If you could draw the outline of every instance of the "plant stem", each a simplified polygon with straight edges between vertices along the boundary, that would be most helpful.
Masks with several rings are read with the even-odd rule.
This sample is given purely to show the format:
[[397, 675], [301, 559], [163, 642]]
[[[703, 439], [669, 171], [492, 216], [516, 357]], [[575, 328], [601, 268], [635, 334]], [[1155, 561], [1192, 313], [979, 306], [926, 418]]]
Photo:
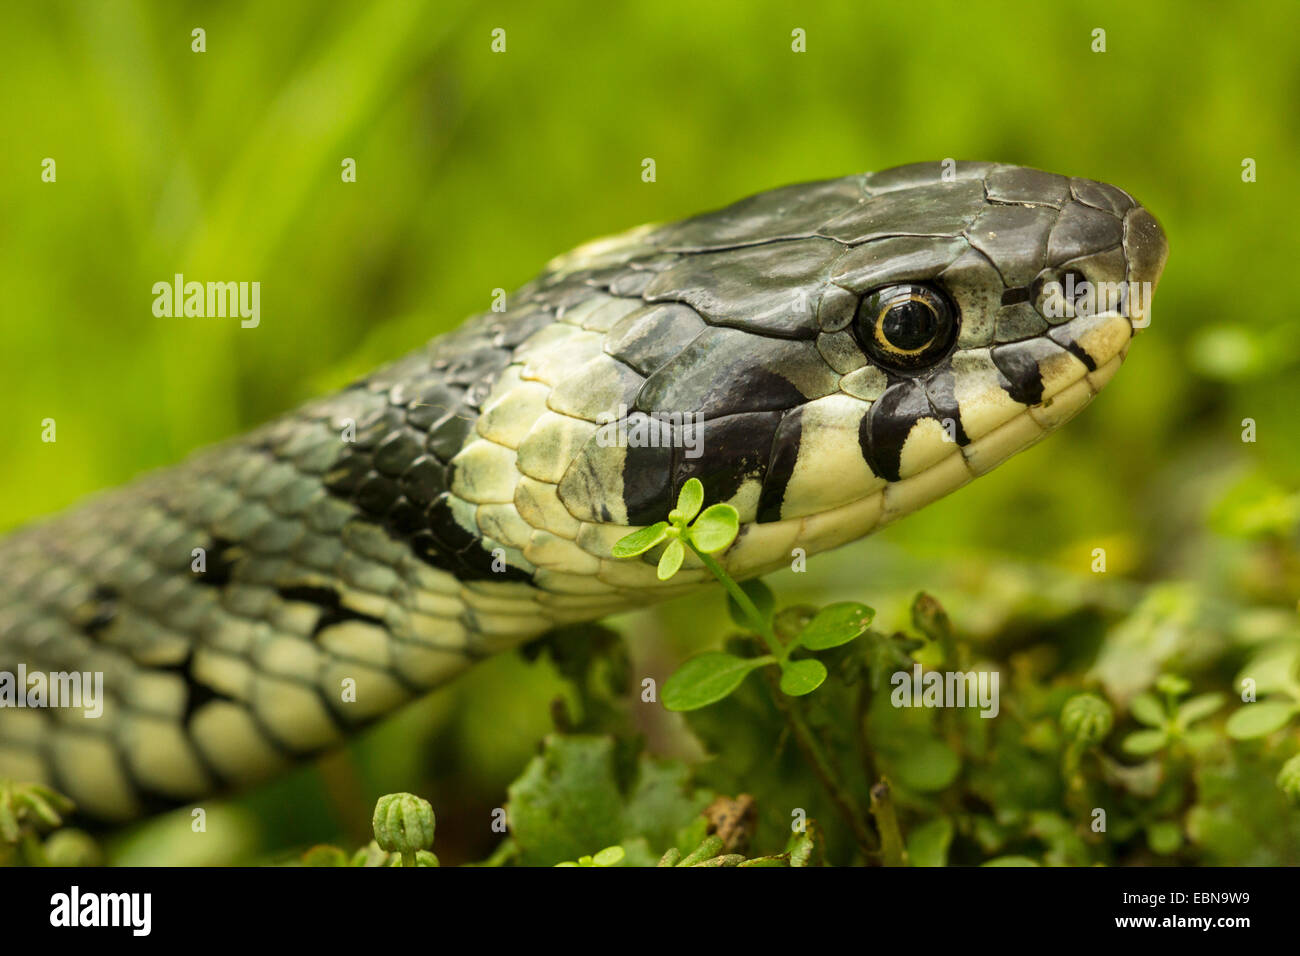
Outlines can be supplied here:
[[887, 779], [882, 778], [870, 791], [872, 813], [875, 818], [881, 838], [881, 852], [885, 866], [908, 866], [908, 859], [892, 798], [892, 791]]
[[840, 781], [837, 773], [799, 709], [799, 702], [782, 694], [779, 689], [778, 679], [773, 671], [765, 670], [764, 675], [768, 681], [774, 703], [785, 719], [800, 751], [817, 776], [841, 815], [847, 823], [860, 850], [868, 859], [876, 856], [881, 848], [866, 824], [864, 818], [852, 796]]
[[708, 570], [716, 577], [749, 620], [751, 624], [767, 646], [770, 653], [780, 660], [785, 658], [784, 647], [777, 638], [772, 628], [738, 584], [731, 578], [715, 559], [698, 549], [687, 535], [683, 539], [692, 552], [696, 554]]
[[[805, 760], [812, 768], [841, 815], [848, 825], [861, 852], [868, 858], [877, 856], [880, 847], [852, 796], [843, 784], [817, 738], [805, 720], [797, 702], [780, 692], [778, 679], [772, 671], [764, 671], [775, 705], [782, 714]], [[778, 662], [786, 660], [789, 649], [780, 642], [771, 626], [743, 590], [716, 560], [696, 547], [687, 535], [683, 540], [722, 585], [746, 617]]]
[[860, 761], [865, 778], [869, 782], [877, 777], [874, 757], [866, 731], [866, 724], [871, 698], [870, 679], [862, 679], [855, 703], [855, 713], [854, 736]]

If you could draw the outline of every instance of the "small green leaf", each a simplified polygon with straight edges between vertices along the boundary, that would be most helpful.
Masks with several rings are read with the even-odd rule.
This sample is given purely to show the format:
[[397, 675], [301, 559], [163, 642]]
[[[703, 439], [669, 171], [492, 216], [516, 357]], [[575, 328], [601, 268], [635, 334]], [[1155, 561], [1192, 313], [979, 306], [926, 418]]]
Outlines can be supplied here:
[[683, 485], [679, 492], [676, 508], [681, 514], [684, 523], [690, 523], [700, 511], [704, 498], [704, 491], [702, 483], [696, 478], [690, 478]]
[[852, 641], [866, 631], [874, 615], [874, 610], [866, 605], [854, 602], [843, 602], [829, 605], [823, 608], [801, 632], [798, 642], [808, 649], [817, 650], [832, 648]]
[[644, 553], [664, 540], [668, 526], [668, 522], [662, 521], [632, 533], [616, 541], [611, 550], [612, 556], [616, 558], [630, 558]]
[[915, 827], [909, 834], [907, 840], [908, 859], [913, 867], [942, 867], [947, 864], [948, 852], [954, 833], [954, 827], [951, 819], [945, 816], [941, 816]]
[[658, 580], [668, 580], [679, 570], [683, 562], [685, 554], [685, 547], [679, 538], [674, 538], [667, 546], [661, 556], [657, 570]]
[[1281, 768], [1276, 778], [1276, 784], [1292, 803], [1300, 803], [1300, 753], [1288, 759]]
[[1230, 737], [1241, 740], [1263, 737], [1283, 727], [1295, 712], [1296, 706], [1293, 702], [1273, 699], [1255, 703], [1248, 703], [1231, 715], [1226, 724], [1226, 731]]
[[1139, 731], [1129, 734], [1122, 743], [1123, 750], [1134, 755], [1146, 755], [1156, 752], [1165, 746], [1169, 740], [1165, 730], [1153, 729]]
[[1130, 712], [1136, 720], [1151, 727], [1161, 727], [1165, 724], [1167, 717], [1163, 706], [1155, 696], [1149, 693], [1143, 693], [1134, 698], [1130, 704]]
[[[759, 578], [739, 583], [740, 587], [753, 603], [766, 623], [771, 621], [775, 607], [775, 596], [769, 587]], [[729, 614], [732, 620], [737, 626], [748, 629], [754, 626], [736, 602], [728, 595], [727, 601]]]
[[1190, 691], [1192, 685], [1185, 679], [1175, 674], [1163, 674], [1156, 680], [1155, 685], [1156, 690], [1163, 694], [1178, 697]]
[[937, 792], [946, 788], [956, 779], [961, 770], [961, 760], [954, 750], [942, 741], [929, 738], [909, 741], [893, 760], [900, 782], [913, 789], [928, 793]]
[[623, 861], [626, 855], [624, 847], [616, 845], [604, 849], [596, 853], [592, 859], [593, 864], [598, 867], [609, 867], [616, 866]]
[[1173, 821], [1158, 821], [1148, 825], [1146, 829], [1147, 842], [1152, 851], [1160, 855], [1168, 855], [1177, 851], [1183, 843], [1182, 829], [1178, 823]]
[[1225, 702], [1225, 696], [1220, 693], [1207, 693], [1191, 698], [1180, 705], [1176, 713], [1176, 717], [1181, 726], [1185, 727], [1208, 716], [1221, 708]]
[[725, 698], [740, 685], [750, 671], [776, 661], [770, 655], [757, 658], [742, 658], [719, 652], [708, 652], [689, 659], [664, 683], [662, 698], [664, 705], [669, 711], [685, 711], [699, 709]]
[[723, 550], [733, 542], [739, 532], [739, 515], [735, 508], [726, 504], [715, 504], [705, 509], [689, 530], [692, 541], [699, 550], [707, 554]]
[[827, 670], [821, 662], [815, 659], [807, 659], [787, 663], [783, 666], [780, 687], [781, 691], [787, 695], [794, 697], [806, 695], [816, 689], [827, 678]]

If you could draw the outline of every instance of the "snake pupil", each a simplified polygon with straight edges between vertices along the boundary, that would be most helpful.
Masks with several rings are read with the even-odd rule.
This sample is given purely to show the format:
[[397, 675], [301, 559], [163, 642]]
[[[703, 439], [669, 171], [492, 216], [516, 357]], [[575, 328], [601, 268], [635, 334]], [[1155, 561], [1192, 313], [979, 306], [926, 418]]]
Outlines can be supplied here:
[[922, 348], [934, 339], [937, 329], [937, 317], [933, 309], [922, 302], [913, 299], [890, 307], [886, 312], [881, 322], [880, 328], [881, 334], [887, 343], [901, 351], [915, 351]]
[[948, 354], [957, 338], [960, 327], [959, 314], [948, 295], [941, 289], [929, 283], [898, 283], [868, 292], [859, 303], [856, 315], [856, 335], [868, 357], [879, 367], [900, 373], [919, 372], [934, 365]]

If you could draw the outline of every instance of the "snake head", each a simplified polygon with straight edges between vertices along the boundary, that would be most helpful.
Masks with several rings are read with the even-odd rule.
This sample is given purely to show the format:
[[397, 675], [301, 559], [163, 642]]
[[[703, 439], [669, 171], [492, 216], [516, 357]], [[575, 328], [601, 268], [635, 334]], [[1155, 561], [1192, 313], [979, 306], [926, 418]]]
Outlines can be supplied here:
[[1152, 215], [1117, 186], [1027, 168], [986, 163], [921, 163], [870, 174], [777, 189], [677, 224], [644, 228], [584, 247], [556, 262], [538, 290], [594, 285], [609, 294], [604, 306], [585, 299], [577, 323], [600, 336], [600, 353], [585, 362], [607, 386], [596, 403], [576, 398], [594, 377], [579, 372], [550, 396], [599, 425], [559, 478], [558, 495], [574, 517], [619, 531], [661, 519], [688, 477], [702, 480], [708, 502], [728, 501], [740, 511], [743, 531], [725, 559], [732, 574], [756, 574], [788, 562], [792, 548], [820, 551], [859, 537], [957, 488], [1042, 438], [1083, 408], [1118, 370], [1135, 331], [1150, 323], [1150, 301], [1167, 255], [1166, 237]]

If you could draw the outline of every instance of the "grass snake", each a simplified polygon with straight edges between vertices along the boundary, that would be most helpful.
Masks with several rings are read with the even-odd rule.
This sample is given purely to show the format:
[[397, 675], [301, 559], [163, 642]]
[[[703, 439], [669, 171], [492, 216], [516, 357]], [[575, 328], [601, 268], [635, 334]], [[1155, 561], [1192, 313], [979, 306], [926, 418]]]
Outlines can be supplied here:
[[93, 817], [120, 821], [267, 777], [454, 676], [475, 661], [561, 626], [680, 594], [711, 580], [697, 562], [661, 583], [653, 560], [615, 561], [609, 548], [631, 528], [663, 519], [688, 477], [701, 479], [709, 502], [731, 502], [742, 516], [741, 534], [719, 561], [738, 579], [788, 566], [796, 547], [809, 554], [847, 543], [946, 494], [1041, 438], [1084, 407], [1114, 374], [1148, 315], [1149, 298], [1085, 309], [1072, 284], [1156, 283], [1167, 255], [1166, 239], [1152, 215], [1116, 186], [1014, 166], [944, 161], [776, 189], [674, 224], [642, 227], [574, 249], [506, 300], [506, 310], [485, 313], [335, 394], [0, 540], [0, 674], [103, 673], [103, 714], [95, 719], [76, 709], [0, 706], [0, 776], [54, 785]]

